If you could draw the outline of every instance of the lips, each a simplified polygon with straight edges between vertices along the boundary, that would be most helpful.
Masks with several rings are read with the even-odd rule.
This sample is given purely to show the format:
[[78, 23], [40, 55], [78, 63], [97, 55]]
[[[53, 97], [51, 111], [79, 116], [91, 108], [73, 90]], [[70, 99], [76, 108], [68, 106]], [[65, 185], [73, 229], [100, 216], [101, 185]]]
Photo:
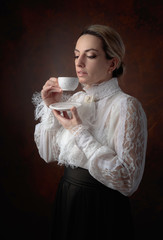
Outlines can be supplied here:
[[80, 77], [88, 75], [87, 74], [87, 72], [81, 71], [77, 71], [77, 75]]

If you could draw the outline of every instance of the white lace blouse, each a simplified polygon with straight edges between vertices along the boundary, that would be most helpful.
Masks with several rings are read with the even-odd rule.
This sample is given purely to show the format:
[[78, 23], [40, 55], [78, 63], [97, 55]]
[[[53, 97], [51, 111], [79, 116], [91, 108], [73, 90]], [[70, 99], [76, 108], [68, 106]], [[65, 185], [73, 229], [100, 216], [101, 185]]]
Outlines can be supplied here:
[[142, 178], [144, 169], [147, 140], [147, 126], [145, 114], [139, 101], [133, 97], [126, 94], [120, 89], [116, 77], [112, 79], [75, 94], [68, 99], [69, 101], [82, 103], [78, 109], [78, 113], [82, 121], [82, 124], [73, 129], [73, 133], [63, 128], [58, 122], [51, 111], [37, 95], [34, 96], [33, 101], [36, 106], [35, 115], [36, 119], [40, 119], [40, 123], [36, 125], [34, 134], [36, 143], [41, 157], [47, 162], [58, 161], [58, 164], [69, 165], [73, 167], [81, 167], [88, 170], [93, 177], [106, 186], [120, 192], [124, 195], [129, 196], [133, 194], [137, 189]]

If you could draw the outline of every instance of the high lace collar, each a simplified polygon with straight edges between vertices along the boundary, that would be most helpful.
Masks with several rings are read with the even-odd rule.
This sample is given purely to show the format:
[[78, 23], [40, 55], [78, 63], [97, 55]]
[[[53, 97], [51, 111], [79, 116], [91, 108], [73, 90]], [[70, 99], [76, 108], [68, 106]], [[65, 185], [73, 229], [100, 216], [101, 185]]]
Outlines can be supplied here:
[[119, 87], [117, 78], [113, 78], [109, 80], [101, 83], [100, 84], [96, 84], [91, 87], [87, 89], [86, 87], [83, 88], [86, 93], [91, 96], [93, 96], [96, 101], [100, 100], [101, 99], [106, 97], [110, 97], [112, 96], [119, 91], [121, 91], [120, 87]]

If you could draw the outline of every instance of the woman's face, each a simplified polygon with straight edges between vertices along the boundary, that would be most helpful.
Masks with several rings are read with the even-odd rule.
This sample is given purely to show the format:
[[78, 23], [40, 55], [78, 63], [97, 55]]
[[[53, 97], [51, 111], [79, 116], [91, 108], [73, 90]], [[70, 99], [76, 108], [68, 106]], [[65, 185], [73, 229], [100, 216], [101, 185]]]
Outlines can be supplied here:
[[112, 63], [112, 60], [110, 60], [106, 59], [105, 53], [103, 49], [102, 48], [102, 40], [97, 37], [92, 35], [86, 34], [87, 35], [82, 35], [78, 40], [74, 51], [75, 55], [75, 66], [77, 75], [80, 83], [85, 84], [89, 87], [93, 84], [95, 84], [103, 82], [109, 80], [112, 76], [112, 72], [110, 72], [111, 67]]

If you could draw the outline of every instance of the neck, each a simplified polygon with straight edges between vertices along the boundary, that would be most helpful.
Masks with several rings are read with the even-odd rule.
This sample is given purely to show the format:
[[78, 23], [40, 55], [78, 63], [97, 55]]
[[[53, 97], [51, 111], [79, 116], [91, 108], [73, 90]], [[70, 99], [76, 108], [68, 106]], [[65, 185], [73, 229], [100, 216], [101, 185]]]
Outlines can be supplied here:
[[95, 85], [98, 85], [104, 82], [108, 81], [112, 79], [112, 76], [110, 76], [110, 77], [104, 80], [102, 80], [96, 83], [86, 84], [84, 85], [85, 89], [88, 89]]

